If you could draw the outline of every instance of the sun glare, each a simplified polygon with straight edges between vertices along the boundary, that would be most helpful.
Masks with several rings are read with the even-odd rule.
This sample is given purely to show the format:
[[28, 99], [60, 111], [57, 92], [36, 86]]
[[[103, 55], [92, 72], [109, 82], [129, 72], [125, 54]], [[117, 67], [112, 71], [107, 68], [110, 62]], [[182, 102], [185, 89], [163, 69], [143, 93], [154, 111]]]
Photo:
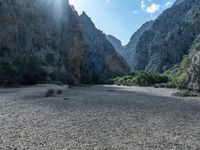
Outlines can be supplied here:
[[80, 7], [83, 1], [84, 0], [69, 0], [69, 3], [74, 6], [76, 7]]
[[58, 18], [60, 18], [62, 15], [63, 9], [63, 5], [61, 0], [57, 0], [54, 2], [55, 10], [54, 10]]

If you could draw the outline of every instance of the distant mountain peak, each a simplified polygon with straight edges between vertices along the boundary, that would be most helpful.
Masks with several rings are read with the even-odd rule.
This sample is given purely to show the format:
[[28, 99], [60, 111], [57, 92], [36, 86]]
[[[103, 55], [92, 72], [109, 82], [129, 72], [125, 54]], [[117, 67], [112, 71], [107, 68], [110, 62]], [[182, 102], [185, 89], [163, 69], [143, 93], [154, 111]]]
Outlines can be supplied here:
[[85, 11], [83, 11], [81, 15], [80, 16], [80, 17], [88, 19], [91, 21], [92, 21], [90, 17], [87, 15]]
[[107, 34], [107, 38], [111, 38], [115, 40], [120, 44], [123, 46], [121, 41], [114, 36], [109, 34], [108, 36]]
[[91, 27], [96, 28], [94, 23], [90, 17], [83, 11], [81, 15], [79, 17], [80, 22], [83, 24], [87, 25]]
[[126, 61], [127, 58], [127, 54], [125, 49], [120, 40], [115, 37], [112, 35], [107, 35], [106, 37], [108, 41], [112, 44], [118, 54], [122, 56]]

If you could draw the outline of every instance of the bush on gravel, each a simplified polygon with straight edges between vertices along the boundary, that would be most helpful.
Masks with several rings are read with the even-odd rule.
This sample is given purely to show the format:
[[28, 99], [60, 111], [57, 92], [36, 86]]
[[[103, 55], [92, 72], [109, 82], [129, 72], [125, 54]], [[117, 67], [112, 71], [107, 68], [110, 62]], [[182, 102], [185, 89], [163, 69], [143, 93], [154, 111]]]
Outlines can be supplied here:
[[133, 85], [148, 86], [161, 83], [166, 83], [170, 81], [171, 79], [172, 78], [168, 75], [164, 74], [151, 73], [153, 72], [140, 71], [140, 72], [132, 74], [133, 75], [122, 77], [118, 77], [113, 79], [113, 81], [115, 84], [122, 85], [131, 86]]
[[62, 89], [59, 89], [55, 92], [58, 94], [62, 94], [63, 93]]
[[45, 94], [45, 97], [51, 97], [56, 95], [56, 91], [53, 89], [48, 89]]

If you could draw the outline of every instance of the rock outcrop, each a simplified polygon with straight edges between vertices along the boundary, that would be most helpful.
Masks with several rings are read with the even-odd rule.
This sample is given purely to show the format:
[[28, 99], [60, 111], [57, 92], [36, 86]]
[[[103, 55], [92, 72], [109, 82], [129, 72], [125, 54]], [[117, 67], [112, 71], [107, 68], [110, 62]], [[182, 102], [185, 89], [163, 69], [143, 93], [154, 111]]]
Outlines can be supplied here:
[[[102, 80], [117, 74], [126, 74], [128, 71], [127, 67], [114, 51], [113, 48], [106, 39], [102, 33], [95, 28], [91, 29], [84, 25], [87, 24], [91, 25], [92, 21], [87, 23], [88, 19], [84, 24], [84, 16], [79, 17], [73, 8], [69, 5], [68, 0], [30, 0], [0, 0], [0, 47], [1, 57], [8, 57], [15, 62], [20, 59], [20, 66], [28, 65], [30, 63], [37, 62], [37, 66], [43, 68], [47, 73], [50, 79], [65, 82], [73, 82], [77, 84], [85, 76], [89, 76], [93, 77], [99, 75], [103, 76]], [[25, 77], [33, 75], [30, 71], [23, 76]], [[100, 39], [100, 43], [96, 43], [96, 42]], [[89, 36], [94, 33], [93, 37]], [[30, 69], [30, 66], [26, 67]]]
[[191, 53], [189, 54], [192, 55], [191, 66], [189, 70], [189, 75], [188, 88], [193, 90], [200, 91], [200, 38], [199, 36], [193, 45], [191, 49], [192, 49]]
[[180, 63], [184, 55], [188, 54], [188, 50], [192, 44], [196, 37], [200, 32], [199, 24], [200, 24], [200, 0], [177, 0], [173, 6], [162, 13], [154, 22], [152, 27], [141, 36], [139, 41], [136, 46], [135, 63], [135, 70], [144, 70], [156, 72], [163, 72], [167, 68], [175, 64]]
[[141, 36], [152, 27], [153, 23], [153, 21], [148, 21], [150, 22], [147, 22], [140, 27], [142, 28], [140, 28], [135, 32], [131, 38], [129, 43], [125, 46], [126, 52], [126, 59], [131, 69], [131, 71], [135, 71], [136, 63], [136, 47], [139, 41]]
[[188, 87], [191, 89], [195, 90], [200, 91], [200, 52], [196, 52], [198, 53], [193, 57], [191, 71], [190, 76], [189, 83]]

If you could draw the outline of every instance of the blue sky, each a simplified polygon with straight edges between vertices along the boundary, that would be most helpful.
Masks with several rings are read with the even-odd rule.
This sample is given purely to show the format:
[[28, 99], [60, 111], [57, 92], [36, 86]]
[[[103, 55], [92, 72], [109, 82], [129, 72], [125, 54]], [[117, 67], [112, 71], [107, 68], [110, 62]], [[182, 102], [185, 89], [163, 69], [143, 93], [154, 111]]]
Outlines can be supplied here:
[[69, 0], [70, 4], [74, 5], [75, 8], [78, 12], [80, 15], [84, 10], [93, 21], [98, 29], [102, 30], [104, 33], [113, 35], [122, 41], [123, 44], [127, 44], [127, 43], [134, 32], [144, 23], [149, 20], [155, 19], [158, 15], [171, 6], [175, 0]]

